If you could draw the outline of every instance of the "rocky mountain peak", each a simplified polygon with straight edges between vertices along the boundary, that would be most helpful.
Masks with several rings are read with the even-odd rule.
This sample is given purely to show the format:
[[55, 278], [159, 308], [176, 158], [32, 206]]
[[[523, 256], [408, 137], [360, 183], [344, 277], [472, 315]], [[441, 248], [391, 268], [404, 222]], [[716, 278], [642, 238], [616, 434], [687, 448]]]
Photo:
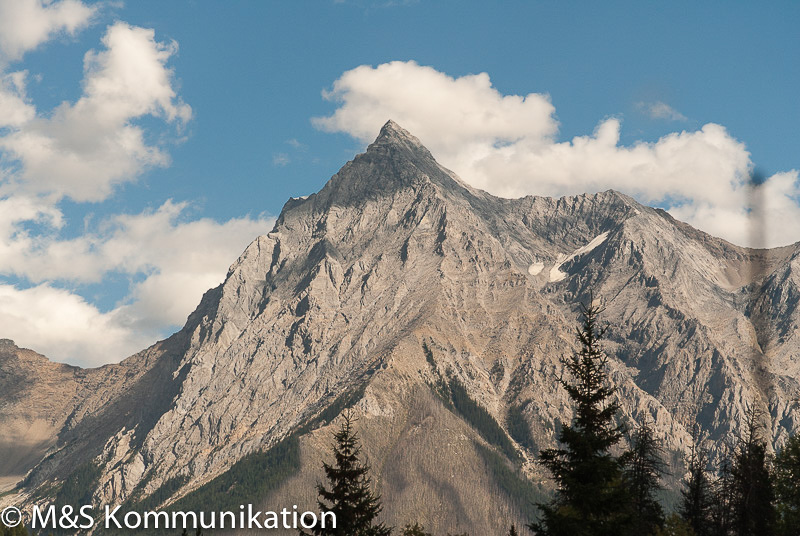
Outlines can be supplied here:
[[432, 155], [424, 145], [418, 139], [395, 122], [390, 119], [383, 126], [374, 142], [368, 147], [367, 152], [379, 152], [388, 148], [407, 151], [411, 153], [417, 153], [418, 155], [433, 159]]
[[381, 197], [391, 197], [394, 193], [410, 188], [417, 191], [436, 184], [441, 191], [462, 192], [471, 189], [463, 183], [451, 172], [440, 165], [420, 140], [390, 119], [382, 128], [375, 141], [368, 146], [366, 151], [360, 154], [341, 168], [315, 197], [316, 206], [320, 209], [325, 210], [332, 205], [343, 206], [352, 206], [366, 200]]

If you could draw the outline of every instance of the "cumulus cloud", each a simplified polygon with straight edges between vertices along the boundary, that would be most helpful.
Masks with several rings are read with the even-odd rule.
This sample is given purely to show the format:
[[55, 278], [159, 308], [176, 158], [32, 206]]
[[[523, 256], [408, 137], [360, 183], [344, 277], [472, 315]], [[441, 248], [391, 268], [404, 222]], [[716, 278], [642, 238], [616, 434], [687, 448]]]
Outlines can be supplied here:
[[18, 71], [0, 76], [0, 129], [11, 127], [17, 127], [29, 121], [35, 117], [35, 108], [26, 100], [25, 81], [27, 75], [27, 71]]
[[104, 314], [77, 294], [45, 284], [23, 289], [0, 283], [0, 320], [3, 336], [13, 338], [19, 346], [31, 348], [53, 359], [86, 366], [115, 362], [153, 342], [150, 333], [136, 332], [119, 324], [114, 313]]
[[188, 206], [184, 203], [176, 204], [169, 201], [155, 211], [134, 215], [116, 216], [106, 227], [105, 234], [95, 237], [92, 250], [98, 252], [95, 258], [109, 272], [146, 275], [145, 279], [134, 286], [129, 296], [117, 311], [124, 316], [125, 325], [135, 331], [153, 333], [169, 326], [182, 325], [205, 291], [221, 283], [229, 266], [255, 237], [269, 231], [274, 224], [274, 218], [264, 216], [235, 218], [222, 223], [207, 218], [185, 221], [179, 219]]
[[149, 116], [180, 124], [191, 118], [191, 108], [178, 97], [173, 88], [172, 73], [165, 63], [177, 50], [177, 44], [156, 42], [153, 30], [133, 27], [120, 21], [109, 28], [103, 38], [104, 50], [87, 52], [84, 61], [84, 94], [76, 103], [63, 103], [49, 115], [33, 117], [31, 107], [23, 108], [21, 94], [15, 104], [19, 110], [16, 128], [0, 138], [1, 162], [4, 167], [15, 167], [19, 170], [0, 192], [21, 191], [30, 194], [45, 194], [69, 197], [77, 201], [99, 201], [108, 197], [117, 183], [134, 180], [147, 167], [167, 165], [168, 157], [161, 147], [146, 144], [143, 129], [132, 122], [136, 119]]
[[[221, 283], [230, 264], [254, 237], [269, 231], [275, 220], [264, 216], [236, 218], [223, 223], [208, 219], [181, 221], [188, 205], [169, 201], [155, 210], [133, 215], [116, 215], [99, 224], [97, 230], [69, 240], [59, 239], [56, 231], [62, 218], [59, 212], [22, 200], [16, 203], [0, 201], [0, 273], [14, 275], [36, 283], [32, 288], [23, 289], [0, 284], [0, 323], [3, 335], [56, 359], [86, 365], [95, 365], [118, 360], [143, 348], [165, 335], [165, 329], [182, 325], [205, 291]], [[130, 293], [112, 311], [102, 312], [76, 293], [52, 286], [53, 282], [84, 283], [100, 282], [111, 273], [141, 280], [132, 286]], [[28, 235], [23, 224], [37, 220], [52, 229], [52, 234]], [[45, 314], [40, 313], [48, 304], [50, 308]]]
[[404, 62], [395, 61], [375, 67], [361, 66], [346, 72], [334, 82], [332, 90], [323, 92], [323, 98], [338, 103], [338, 107], [332, 116], [313, 118], [313, 124], [324, 131], [346, 132], [364, 141], [371, 140], [388, 117], [394, 119], [410, 131], [452, 151], [463, 145], [483, 146], [487, 144], [495, 145], [514, 142], [524, 138], [532, 141], [547, 142], [557, 133], [558, 125], [554, 117], [555, 109], [548, 96], [533, 93], [524, 97], [515, 95], [505, 96], [493, 88], [488, 73], [453, 78], [430, 67], [417, 65], [414, 61]]
[[[0, 273], [14, 275], [37, 283], [56, 280], [85, 284], [99, 282], [108, 271], [131, 274], [187, 270], [187, 265], [195, 266], [204, 273], [208, 269], [216, 274], [223, 273], [225, 268], [254, 237], [269, 230], [272, 220], [264, 216], [236, 218], [223, 223], [206, 218], [190, 220], [184, 217], [189, 207], [187, 203], [175, 203], [169, 200], [157, 209], [132, 215], [124, 214], [113, 216], [101, 222], [95, 230], [71, 239], [60, 239], [58, 232], [62, 222], [62, 216], [59, 210], [21, 198], [0, 201], [0, 211], [5, 211], [0, 220]], [[28, 230], [29, 222], [37, 222], [41, 224], [35, 235]]]
[[[235, 218], [225, 222], [191, 218], [189, 204], [166, 201], [157, 208], [136, 214], [116, 214], [94, 223], [86, 219], [84, 232], [65, 237], [67, 222], [61, 207], [65, 199], [74, 200], [73, 209], [109, 199], [119, 183], [135, 181], [150, 167], [168, 165], [167, 144], [174, 142], [193, 113], [176, 92], [173, 72], [167, 65], [178, 49], [175, 42], [158, 42], [153, 31], [118, 22], [106, 28], [101, 49], [87, 51], [83, 64], [82, 96], [74, 102], [65, 102], [51, 110], [38, 110], [26, 93], [27, 70], [6, 71], [9, 64], [55, 36], [73, 34], [90, 23], [96, 9], [73, 0], [55, 2], [24, 0], [0, 1], [0, 278], [0, 331], [0, 335], [60, 361], [92, 366], [119, 360], [148, 346], [185, 321], [205, 291], [221, 283], [229, 265], [255, 236], [268, 231], [274, 220], [265, 216]], [[89, 285], [103, 295], [108, 278], [128, 283], [128, 290], [109, 311], [101, 309], [86, 296]]]
[[[455, 78], [414, 62], [392, 62], [375, 67], [361, 66], [344, 73], [323, 96], [338, 106], [331, 116], [312, 118], [313, 125], [328, 132], [345, 132], [368, 144], [386, 120], [392, 118], [420, 138], [439, 160], [472, 185], [503, 197], [517, 197], [530, 194], [556, 196], [613, 189], [632, 195], [644, 203], [668, 208], [674, 215], [706, 231], [741, 245], [774, 246], [800, 240], [800, 226], [789, 228], [781, 222], [800, 220], [796, 171], [773, 175], [760, 187], [767, 210], [750, 208], [748, 179], [753, 165], [745, 145], [731, 136], [723, 126], [709, 122], [698, 130], [673, 132], [653, 142], [639, 142], [629, 145], [620, 145], [621, 121], [617, 118], [602, 118], [593, 133], [559, 142], [555, 110], [546, 94], [504, 95], [495, 89], [486, 73]], [[754, 213], [763, 219], [767, 232], [758, 239], [749, 230]]]
[[88, 6], [77, 0], [64, 0], [53, 2], [38, 0], [0, 0], [0, 65], [12, 61], [19, 60], [25, 52], [32, 50], [60, 34], [72, 35], [88, 25], [96, 12], [96, 7]]

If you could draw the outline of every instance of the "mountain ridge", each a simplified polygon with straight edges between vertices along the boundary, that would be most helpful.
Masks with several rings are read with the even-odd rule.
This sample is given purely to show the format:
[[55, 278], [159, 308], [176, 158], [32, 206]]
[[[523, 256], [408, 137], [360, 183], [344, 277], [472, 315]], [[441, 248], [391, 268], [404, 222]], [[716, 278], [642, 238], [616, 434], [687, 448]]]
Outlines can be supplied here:
[[[313, 483], [326, 452], [330, 423], [315, 420], [347, 392], [361, 393], [355, 403], [366, 452], [375, 467], [381, 492], [393, 501], [385, 514], [399, 525], [417, 511], [437, 530], [457, 526], [487, 530], [505, 516], [526, 522], [520, 506], [500, 485], [485, 452], [493, 453], [530, 482], [542, 482], [545, 476], [533, 462], [536, 449], [553, 446], [556, 427], [572, 416], [568, 401], [554, 380], [561, 372], [559, 357], [572, 351], [576, 303], [593, 293], [603, 299], [612, 329], [607, 343], [612, 376], [619, 387], [624, 423], [652, 418], [679, 474], [682, 454], [692, 442], [691, 425], [697, 419], [714, 456], [737, 431], [737, 423], [751, 403], [769, 409], [771, 443], [778, 444], [800, 424], [790, 407], [791, 396], [800, 386], [800, 370], [795, 362], [800, 341], [789, 332], [797, 322], [797, 249], [747, 250], [697, 231], [616, 191], [551, 198], [501, 199], [470, 187], [437, 163], [417, 139], [390, 120], [371, 146], [344, 166], [317, 194], [288, 201], [270, 232], [255, 239], [231, 266], [223, 284], [207, 292], [180, 332], [116, 365], [80, 372], [91, 380], [64, 411], [69, 417], [50, 419], [58, 437], [49, 437], [46, 457], [31, 466], [19, 495], [29, 501], [53, 483], [63, 482], [77, 466], [93, 462], [102, 468], [92, 496], [103, 503], [137, 500], [169, 488], [167, 503], [198, 489], [248, 454], [266, 449], [300, 430], [301, 470], [270, 497], [314, 504]], [[507, 434], [521, 461], [511, 460], [465, 418], [444, 403], [433, 386], [455, 381]], [[507, 433], [510, 408], [518, 408], [535, 444], [525, 446]], [[473, 493], [451, 480], [452, 473], [483, 483]], [[775, 330], [785, 338], [761, 345], [758, 334]], [[174, 490], [170, 483], [186, 480]]]

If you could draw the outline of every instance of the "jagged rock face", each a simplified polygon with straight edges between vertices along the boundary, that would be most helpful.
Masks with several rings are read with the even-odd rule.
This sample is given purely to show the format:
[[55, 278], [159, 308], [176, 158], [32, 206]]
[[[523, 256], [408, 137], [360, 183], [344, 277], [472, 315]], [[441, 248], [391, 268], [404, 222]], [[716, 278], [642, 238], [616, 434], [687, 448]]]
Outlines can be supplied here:
[[[30, 476], [30, 484], [35, 486], [41, 483], [41, 474], [48, 475], [60, 466], [59, 474], [74, 468], [73, 463], [93, 458], [102, 450], [103, 441], [120, 430], [146, 424], [154, 415], [163, 413], [155, 404], [171, 397], [169, 388], [153, 376], [169, 377], [161, 372], [170, 367], [169, 357], [163, 349], [171, 347], [170, 343], [159, 343], [117, 365], [109, 365], [94, 369], [87, 369], [51, 362], [33, 351], [19, 348], [10, 340], [2, 339], [0, 345], [0, 420], [4, 435], [0, 443], [0, 482], [6, 489], [17, 483], [33, 467], [38, 468]], [[172, 341], [181, 340], [178, 333]]]
[[11, 340], [1, 339], [0, 344], [0, 391], [2, 398], [0, 405], [0, 419], [3, 424], [3, 434], [0, 440], [0, 449], [3, 454], [0, 458], [0, 491], [6, 491], [24, 476], [26, 472], [42, 459], [49, 448], [55, 444], [55, 437], [67, 418], [72, 397], [77, 390], [76, 368], [49, 362], [46, 358], [29, 350], [18, 349]]
[[[606, 347], [627, 423], [650, 419], [669, 450], [678, 454], [689, 447], [695, 421], [713, 454], [734, 435], [751, 403], [768, 411], [772, 442], [778, 444], [800, 424], [791, 404], [798, 390], [798, 247], [750, 251], [713, 238], [614, 191], [563, 198], [500, 199], [469, 187], [437, 163], [418, 140], [390, 121], [367, 151], [344, 166], [317, 195], [288, 201], [271, 233], [257, 238], [231, 267], [224, 283], [206, 295], [181, 332], [118, 365], [86, 372], [53, 364], [38, 356], [14, 361], [0, 348], [0, 371], [40, 383], [49, 374], [53, 384], [3, 396], [2, 423], [11, 422], [12, 409], [27, 404], [32, 422], [48, 414], [46, 435], [23, 439], [41, 446], [21, 468], [28, 470], [47, 449], [50, 455], [32, 468], [23, 490], [27, 494], [92, 459], [104, 466], [94, 497], [103, 504], [148, 495], [175, 476], [188, 479], [179, 495], [222, 473], [245, 454], [268, 447], [319, 413], [344, 391], [367, 385], [357, 407], [360, 428], [390, 522], [400, 525], [418, 519], [436, 531], [470, 530], [475, 534], [495, 531], [510, 520], [525, 521], [512, 500], [496, 487], [480, 448], [494, 448], [434, 395], [431, 385], [452, 376], [505, 428], [509, 407], [521, 407], [536, 445], [513, 444], [523, 458], [523, 473], [536, 482], [545, 477], [533, 462], [537, 449], [553, 445], [558, 424], [571, 418], [570, 402], [555, 380], [563, 372], [558, 358], [572, 351], [577, 303], [592, 295], [605, 303], [610, 330]], [[324, 427], [302, 435], [303, 470], [284, 485], [270, 504], [314, 504], [314, 486], [329, 445], [329, 429]], [[36, 402], [30, 391], [43, 392], [48, 403]]]

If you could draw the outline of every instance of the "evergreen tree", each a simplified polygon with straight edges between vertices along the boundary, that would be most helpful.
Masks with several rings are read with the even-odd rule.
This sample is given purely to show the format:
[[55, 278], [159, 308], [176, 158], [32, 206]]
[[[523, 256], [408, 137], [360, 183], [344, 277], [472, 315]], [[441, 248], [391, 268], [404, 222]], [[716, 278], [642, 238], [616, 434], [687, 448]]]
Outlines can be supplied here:
[[800, 436], [793, 436], [787, 442], [776, 457], [774, 465], [775, 479], [775, 493], [777, 501], [778, 528], [777, 533], [781, 536], [800, 536]]
[[662, 527], [658, 527], [655, 529], [654, 536], [697, 536], [692, 528], [681, 516], [676, 513], [674, 513], [667, 517]]
[[680, 508], [680, 515], [693, 530], [696, 536], [712, 536], [711, 515], [713, 497], [711, 491], [710, 482], [706, 473], [707, 454], [703, 449], [698, 447], [696, 441], [692, 447], [689, 463], [689, 475], [681, 491], [682, 497]]
[[29, 534], [28, 530], [22, 524], [12, 527], [8, 527], [2, 523], [0, 523], [0, 536], [28, 536]]
[[732, 469], [734, 500], [734, 508], [733, 531], [736, 536], [770, 536], [774, 534], [775, 518], [773, 483], [766, 452], [766, 441], [762, 438], [763, 426], [760, 422], [761, 414], [753, 407], [748, 414], [745, 437], [739, 444]]
[[517, 531], [515, 525], [512, 524], [509, 529], [508, 536], [519, 536]]
[[340, 430], [333, 435], [336, 443], [333, 449], [335, 464], [323, 463], [323, 468], [330, 485], [330, 489], [325, 488], [322, 484], [318, 485], [319, 505], [321, 512], [333, 512], [336, 517], [336, 528], [328, 527], [324, 528], [318, 527], [311, 529], [314, 536], [389, 536], [392, 530], [381, 523], [374, 523], [381, 510], [380, 497], [372, 492], [370, 478], [368, 477], [369, 467], [360, 460], [361, 449], [357, 435], [353, 429], [353, 419], [350, 411], [345, 411]]
[[660, 479], [665, 473], [665, 466], [662, 459], [663, 449], [655, 438], [653, 429], [649, 421], [645, 420], [633, 435], [631, 443], [631, 450], [626, 453], [624, 457], [625, 466], [623, 476], [624, 482], [629, 498], [629, 505], [631, 516], [631, 522], [625, 533], [634, 536], [641, 536], [652, 535], [664, 522], [664, 512], [655, 495], [662, 489]]
[[728, 450], [728, 454], [722, 457], [720, 461], [718, 476], [712, 487], [713, 492], [712, 496], [711, 511], [711, 532], [712, 536], [730, 536], [732, 533], [735, 515], [734, 509], [735, 501], [735, 496], [734, 481], [732, 471], [732, 463], [730, 455], [730, 450]]
[[403, 529], [402, 536], [432, 536], [432, 534], [425, 531], [424, 527], [418, 524], [419, 523], [414, 523], [414, 525], [407, 524]]
[[576, 406], [575, 416], [571, 425], [562, 426], [558, 439], [563, 447], [541, 451], [539, 461], [551, 472], [557, 485], [555, 498], [549, 504], [539, 504], [540, 520], [527, 526], [537, 534], [551, 536], [619, 536], [626, 523], [625, 493], [622, 484], [622, 469], [620, 461], [609, 451], [621, 440], [623, 429], [614, 422], [619, 406], [612, 398], [616, 389], [607, 385], [607, 358], [601, 349], [600, 342], [606, 330], [597, 324], [601, 308], [591, 304], [581, 305], [582, 327], [576, 330], [580, 350], [568, 358], [561, 359], [563, 364], [573, 379], [569, 381], [561, 377], [560, 382]]

